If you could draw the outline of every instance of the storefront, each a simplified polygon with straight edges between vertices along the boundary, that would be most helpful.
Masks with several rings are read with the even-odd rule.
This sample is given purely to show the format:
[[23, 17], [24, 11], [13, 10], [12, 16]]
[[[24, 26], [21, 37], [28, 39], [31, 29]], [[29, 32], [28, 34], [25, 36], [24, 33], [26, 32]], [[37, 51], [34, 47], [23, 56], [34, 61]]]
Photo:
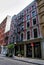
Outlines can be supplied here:
[[34, 57], [37, 58], [41, 58], [41, 46], [40, 42], [36, 42], [35, 44], [34, 42]]
[[41, 58], [41, 46], [40, 42], [36, 42], [32, 43], [26, 44], [26, 55], [27, 57], [36, 58]]
[[32, 57], [32, 47], [30, 43], [28, 44], [26, 44], [26, 56], [28, 57]]
[[17, 54], [19, 53], [24, 56], [30, 58], [41, 58], [41, 43], [40, 42], [36, 42], [28, 43], [25, 42], [22, 44], [15, 45], [15, 56], [19, 55]]
[[24, 45], [16, 45], [15, 48], [15, 56], [17, 56], [18, 54], [22, 54], [20, 55], [24, 56]]

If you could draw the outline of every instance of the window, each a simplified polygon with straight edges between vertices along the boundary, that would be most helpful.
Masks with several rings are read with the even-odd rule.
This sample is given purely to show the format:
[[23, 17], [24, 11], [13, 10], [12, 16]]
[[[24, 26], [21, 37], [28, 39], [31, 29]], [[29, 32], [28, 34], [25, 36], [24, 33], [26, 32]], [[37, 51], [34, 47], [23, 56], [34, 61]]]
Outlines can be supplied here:
[[27, 22], [27, 28], [29, 28], [29, 22]]
[[24, 30], [24, 26], [21, 26], [20, 29], [22, 32]]
[[21, 41], [23, 41], [23, 32], [21, 35]]
[[28, 31], [27, 34], [27, 39], [30, 39], [30, 31]]
[[32, 8], [32, 10], [35, 9], [35, 5], [33, 5]]
[[36, 23], [36, 18], [34, 18], [33, 21], [33, 25], [37, 24]]
[[34, 10], [32, 13], [32, 17], [33, 17], [37, 14], [36, 13]]
[[20, 28], [21, 31], [24, 30], [24, 25], [22, 24], [21, 23]]
[[28, 8], [27, 10], [27, 14], [29, 12]]
[[13, 36], [13, 44], [15, 42], [15, 38]]
[[37, 38], [38, 37], [37, 33], [37, 29], [38, 28], [34, 29], [34, 38]]
[[30, 18], [29, 14], [28, 16], [27, 14], [27, 20], [31, 19]]
[[24, 26], [22, 26], [22, 30], [24, 30]]

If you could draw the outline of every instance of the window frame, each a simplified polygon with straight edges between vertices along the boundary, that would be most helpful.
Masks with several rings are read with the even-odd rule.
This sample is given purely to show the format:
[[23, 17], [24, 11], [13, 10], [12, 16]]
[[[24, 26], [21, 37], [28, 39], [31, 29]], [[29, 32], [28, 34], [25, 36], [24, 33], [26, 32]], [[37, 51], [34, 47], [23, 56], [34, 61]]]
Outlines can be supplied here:
[[[26, 18], [27, 21], [30, 20], [30, 15], [28, 14], [27, 13]], [[29, 18], [28, 19], [28, 17], [29, 17]]]
[[[30, 31], [29, 29], [26, 33], [26, 39], [29, 40], [31, 39], [28, 39], [27, 38], [27, 32], [29, 31], [30, 33]], [[31, 34], [30, 37], [31, 38]]]
[[[32, 18], [33, 17], [35, 17], [36, 16], [36, 10], [32, 10]], [[34, 11], [35, 13], [33, 14]]]
[[33, 24], [33, 19], [37, 19], [36, 18], [36, 16], [33, 18], [32, 19], [32, 24], [33, 26], [37, 24], [37, 20], [36, 20], [36, 24]]
[[38, 32], [38, 27], [34, 27], [32, 30], [33, 37], [34, 39], [34, 29], [37, 29], [37, 37], [36, 37], [37, 39], [39, 35]]
[[[30, 20], [26, 21], [26, 28], [27, 30], [30, 26]], [[27, 22], [29, 22], [29, 27], [27, 27]]]
[[34, 10], [36, 7], [34, 3], [32, 6], [32, 10]]
[[[20, 33], [20, 40], [23, 41], [24, 39], [24, 33], [22, 33], [24, 32]], [[21, 40], [21, 34], [23, 34], [23, 40]]]

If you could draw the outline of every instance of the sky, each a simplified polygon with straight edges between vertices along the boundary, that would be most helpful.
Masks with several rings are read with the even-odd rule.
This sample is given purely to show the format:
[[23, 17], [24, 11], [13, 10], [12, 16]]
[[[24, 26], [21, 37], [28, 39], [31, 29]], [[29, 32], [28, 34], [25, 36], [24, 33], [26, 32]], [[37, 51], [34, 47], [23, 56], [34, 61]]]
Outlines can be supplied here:
[[12, 16], [19, 13], [19, 12], [32, 2], [34, 0], [0, 0], [0, 24], [2, 22], [4, 18], [8, 15]]

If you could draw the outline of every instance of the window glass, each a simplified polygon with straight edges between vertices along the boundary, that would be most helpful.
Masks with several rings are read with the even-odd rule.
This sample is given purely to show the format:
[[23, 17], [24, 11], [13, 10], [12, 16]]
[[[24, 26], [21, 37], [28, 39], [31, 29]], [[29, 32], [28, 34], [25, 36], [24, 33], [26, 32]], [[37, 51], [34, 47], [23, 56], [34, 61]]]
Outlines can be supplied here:
[[27, 28], [30, 26], [28, 21], [27, 24]]
[[36, 13], [34, 10], [32, 13], [32, 17], [33, 17], [37, 14]]
[[29, 13], [29, 12], [28, 8], [26, 12]]
[[37, 33], [37, 29], [38, 28], [34, 29], [34, 38], [37, 38], [38, 37]]
[[30, 31], [28, 31], [27, 34], [27, 39], [30, 39]]
[[36, 23], [36, 18], [34, 18], [33, 21], [33, 25], [37, 24]]
[[27, 14], [27, 20], [31, 19], [30, 18], [29, 14], [28, 16]]
[[32, 5], [32, 10], [35, 9], [35, 5]]
[[23, 32], [21, 35], [21, 41], [23, 41]]

